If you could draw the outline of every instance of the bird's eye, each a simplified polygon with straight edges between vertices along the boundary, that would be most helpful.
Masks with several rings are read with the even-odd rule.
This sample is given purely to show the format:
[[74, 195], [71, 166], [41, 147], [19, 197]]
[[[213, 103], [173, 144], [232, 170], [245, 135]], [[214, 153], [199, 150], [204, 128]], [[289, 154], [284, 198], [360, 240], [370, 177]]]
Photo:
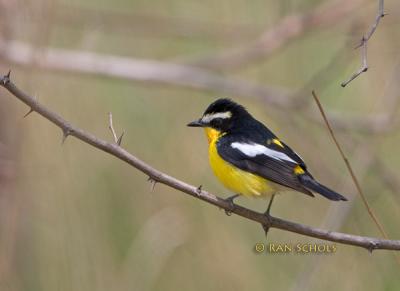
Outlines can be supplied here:
[[221, 127], [223, 122], [222, 118], [216, 118], [212, 120], [211, 123], [212, 127], [216, 128], [220, 128]]

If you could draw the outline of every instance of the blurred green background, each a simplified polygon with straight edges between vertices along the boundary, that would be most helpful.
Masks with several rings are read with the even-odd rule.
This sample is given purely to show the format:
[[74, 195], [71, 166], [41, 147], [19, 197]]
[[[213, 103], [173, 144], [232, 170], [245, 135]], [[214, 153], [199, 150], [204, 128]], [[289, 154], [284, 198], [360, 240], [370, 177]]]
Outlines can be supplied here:
[[[272, 215], [317, 227], [368, 236], [380, 236], [364, 206], [312, 100], [311, 90], [316, 89], [337, 131], [337, 135], [354, 168], [369, 201], [391, 238], [399, 238], [400, 207], [398, 169], [400, 158], [398, 119], [399, 81], [400, 7], [396, 0], [386, 1], [384, 10], [388, 13], [369, 42], [368, 51], [370, 70], [344, 88], [339, 85], [359, 67], [359, 51], [353, 49], [375, 18], [378, 1], [317, 1], [171, 0], [167, 1], [117, 0], [4, 1], [0, 2], [0, 70], [5, 74], [11, 67], [14, 83], [74, 124], [104, 139], [112, 140], [108, 127], [108, 112], [112, 112], [117, 132], [125, 131], [123, 147], [156, 168], [182, 180], [225, 197], [231, 194], [218, 183], [208, 165], [206, 140], [203, 132], [184, 126], [190, 121], [200, 116], [207, 105], [218, 97], [229, 97], [244, 105], [300, 154], [318, 179], [352, 199], [347, 203], [334, 203], [319, 197], [314, 199], [294, 193], [280, 194], [274, 205]], [[21, 118], [29, 109], [4, 90], [0, 89], [0, 290], [271, 290], [400, 290], [400, 267], [391, 251], [377, 251], [371, 254], [363, 249], [337, 244], [337, 253], [329, 255], [258, 254], [253, 250], [256, 243], [267, 241], [260, 226], [236, 216], [226, 216], [223, 211], [159, 184], [151, 191], [146, 176], [116, 159], [73, 138], [61, 145], [62, 131], [36, 114]], [[243, 80], [285, 93], [297, 106], [279, 106], [252, 94], [232, 94], [214, 87], [207, 90], [151, 81], [141, 81], [46, 67], [42, 58], [48, 48], [61, 49], [180, 64], [192, 68], [196, 66], [218, 76]], [[301, 17], [289, 27], [298, 33], [284, 40], [268, 52], [259, 54], [252, 60], [234, 66], [220, 67], [211, 57], [253, 45], [266, 32], [276, 32], [266, 45], [288, 33], [278, 30], [283, 20], [294, 15]], [[314, 239], [272, 229], [267, 240], [273, 243], [322, 243]], [[15, 50], [17, 61], [5, 53], [4, 46], [17, 41], [33, 49], [28, 62], [18, 61], [22, 54]], [[267, 200], [239, 198], [238, 203], [260, 211], [265, 210]], [[313, 22], [306, 22], [312, 15], [321, 17]], [[349, 11], [334, 14], [338, 6]]]

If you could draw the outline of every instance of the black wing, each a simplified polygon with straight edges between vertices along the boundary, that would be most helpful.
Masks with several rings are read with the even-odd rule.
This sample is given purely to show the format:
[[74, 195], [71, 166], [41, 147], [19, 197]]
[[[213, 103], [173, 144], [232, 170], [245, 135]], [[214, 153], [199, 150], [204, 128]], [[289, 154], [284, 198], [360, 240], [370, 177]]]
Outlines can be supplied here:
[[[306, 166], [304, 162], [301, 157], [288, 146], [283, 142], [276, 138], [277, 139], [273, 139], [271, 143], [271, 140], [268, 145], [265, 145], [269, 148], [276, 151], [283, 153], [293, 160], [305, 170], [306, 168]], [[273, 142], [275, 140], [279, 140], [280, 145]]]
[[226, 161], [245, 171], [247, 171], [284, 186], [293, 189], [311, 196], [315, 196], [311, 192], [304, 187], [294, 172], [294, 167], [299, 166], [306, 170], [304, 163], [299, 156], [292, 151], [292, 150], [282, 143], [283, 147], [277, 144], [265, 144], [261, 145], [270, 149], [277, 153], [281, 153], [288, 158], [286, 159], [281, 159], [265, 154], [249, 155], [239, 149], [232, 146], [232, 143], [236, 143], [253, 145], [257, 144], [245, 140], [239, 141], [235, 138], [226, 137], [221, 139], [217, 144], [217, 149], [220, 156]]

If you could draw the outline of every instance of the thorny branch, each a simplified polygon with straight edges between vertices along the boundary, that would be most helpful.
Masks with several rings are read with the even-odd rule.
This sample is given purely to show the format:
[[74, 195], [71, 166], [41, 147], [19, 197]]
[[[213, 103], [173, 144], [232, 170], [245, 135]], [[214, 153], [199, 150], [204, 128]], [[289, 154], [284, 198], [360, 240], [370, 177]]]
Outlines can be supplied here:
[[400, 241], [365, 237], [324, 230], [281, 219], [273, 216], [268, 216], [235, 204], [233, 210], [231, 203], [208, 192], [179, 180], [160, 171], [147, 164], [122, 148], [117, 144], [108, 142], [98, 138], [92, 134], [74, 126], [56, 113], [50, 110], [41, 104], [31, 96], [22, 91], [11, 82], [9, 74], [4, 76], [0, 80], [0, 85], [7, 89], [14, 96], [27, 105], [33, 110], [60, 128], [63, 132], [65, 137], [72, 136], [92, 146], [110, 154], [132, 166], [147, 175], [154, 181], [161, 183], [213, 205], [247, 219], [259, 223], [265, 227], [274, 228], [296, 233], [307, 236], [339, 243], [361, 247], [371, 251], [377, 249], [396, 250], [400, 250]]
[[361, 62], [362, 64], [360, 68], [354, 73], [350, 77], [350, 78], [340, 84], [342, 85], [340, 86], [345, 87], [346, 86], [352, 81], [360, 75], [368, 70], [367, 53], [367, 44], [369, 40], [370, 39], [377, 28], [381, 19], [382, 18], [386, 15], [384, 12], [384, 0], [379, 0], [378, 7], [378, 13], [376, 16], [375, 20], [370, 29], [362, 38], [359, 45], [355, 48], [361, 48]]

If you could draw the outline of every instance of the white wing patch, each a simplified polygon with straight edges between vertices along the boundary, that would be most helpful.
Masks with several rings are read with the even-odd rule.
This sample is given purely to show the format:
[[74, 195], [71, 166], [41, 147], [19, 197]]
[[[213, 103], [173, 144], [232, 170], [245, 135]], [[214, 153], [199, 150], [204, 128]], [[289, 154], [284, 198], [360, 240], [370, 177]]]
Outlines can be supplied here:
[[209, 123], [212, 120], [218, 118], [226, 119], [231, 117], [232, 115], [233, 114], [229, 111], [225, 111], [227, 112], [222, 112], [207, 114], [202, 117], [201, 121], [205, 123]]
[[284, 160], [297, 164], [297, 162], [292, 159], [284, 153], [269, 149], [269, 148], [260, 144], [251, 144], [235, 142], [231, 144], [231, 147], [237, 149], [246, 155], [250, 157], [254, 157], [258, 155], [265, 155], [274, 159], [279, 160]]

